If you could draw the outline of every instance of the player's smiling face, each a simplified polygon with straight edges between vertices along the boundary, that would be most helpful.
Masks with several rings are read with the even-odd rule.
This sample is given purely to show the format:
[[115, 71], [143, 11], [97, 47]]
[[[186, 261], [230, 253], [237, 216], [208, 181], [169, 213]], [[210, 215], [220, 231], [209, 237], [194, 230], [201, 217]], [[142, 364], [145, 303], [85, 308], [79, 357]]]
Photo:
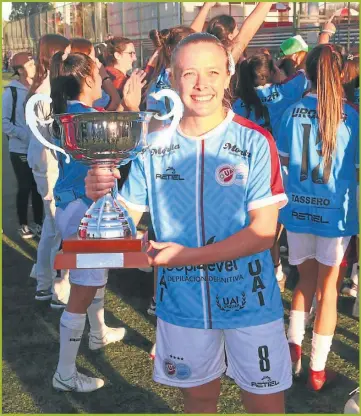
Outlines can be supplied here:
[[227, 69], [228, 61], [224, 51], [218, 45], [209, 43], [201, 42], [197, 43], [189, 44], [181, 48], [177, 54], [174, 67], [174, 84], [184, 104], [185, 110], [184, 116], [210, 116], [223, 110], [223, 101], [225, 89], [229, 87], [230, 77]]

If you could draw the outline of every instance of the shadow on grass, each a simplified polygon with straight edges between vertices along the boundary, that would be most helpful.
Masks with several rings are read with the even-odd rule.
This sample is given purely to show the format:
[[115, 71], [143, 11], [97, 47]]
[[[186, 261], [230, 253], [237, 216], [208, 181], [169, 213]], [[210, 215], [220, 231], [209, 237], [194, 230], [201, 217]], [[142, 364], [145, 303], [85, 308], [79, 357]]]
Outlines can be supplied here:
[[[106, 387], [90, 394], [60, 393], [54, 391], [51, 384], [59, 353], [58, 332], [60, 313], [51, 310], [48, 302], [38, 302], [34, 301], [35, 281], [27, 277], [33, 263], [20, 254], [18, 250], [3, 245], [4, 270], [3, 275], [3, 358], [9, 370], [3, 381], [3, 413], [157, 413], [175, 413], [164, 400], [151, 390], [137, 385], [137, 380], [142, 381], [147, 378], [147, 385], [153, 383], [151, 379], [152, 365], [146, 352], [151, 348], [151, 344], [147, 339], [137, 332], [136, 327], [130, 328], [128, 342], [107, 346], [104, 352], [91, 352], [87, 345], [87, 329], [85, 330], [79, 353], [78, 368], [86, 374], [102, 377], [106, 380]], [[108, 325], [117, 326], [122, 323], [108, 310], [106, 317]], [[12, 396], [15, 392], [19, 395], [26, 394], [30, 401], [14, 402]], [[23, 241], [17, 241], [15, 237], [17, 244], [24, 248]], [[137, 377], [127, 377], [135, 372]], [[133, 345], [145, 351], [138, 351]], [[130, 281], [135, 281], [131, 275]]]

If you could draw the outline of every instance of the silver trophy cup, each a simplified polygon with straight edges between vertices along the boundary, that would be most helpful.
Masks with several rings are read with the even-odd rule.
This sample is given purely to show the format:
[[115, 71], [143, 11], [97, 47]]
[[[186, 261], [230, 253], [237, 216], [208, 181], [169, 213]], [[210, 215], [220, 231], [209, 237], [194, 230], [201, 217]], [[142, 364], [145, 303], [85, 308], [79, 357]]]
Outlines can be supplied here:
[[[51, 103], [51, 98], [43, 94], [36, 94], [29, 99], [26, 106], [26, 121], [35, 137], [46, 147], [64, 154], [66, 158], [66, 164], [71, 161], [69, 153], [74, 160], [92, 166], [96, 166], [111, 169], [117, 166], [126, 164], [137, 157], [140, 152], [148, 147], [147, 141], [148, 125], [152, 117], [163, 120], [173, 117], [170, 127], [165, 130], [163, 134], [172, 135], [177, 127], [183, 114], [183, 105], [175, 90], [165, 89], [151, 95], [157, 100], [165, 96], [172, 100], [173, 106], [172, 111], [162, 117], [150, 112], [97, 112], [55, 115], [54, 117], [60, 128], [61, 147], [56, 146], [45, 139], [38, 130], [37, 123], [46, 124], [53, 122], [53, 120], [42, 121], [36, 117], [34, 110], [35, 105], [40, 101]], [[115, 238], [134, 237], [136, 233], [136, 228], [132, 219], [125, 208], [117, 201], [118, 188], [116, 180], [112, 191], [91, 205], [81, 222], [78, 233], [81, 238]]]

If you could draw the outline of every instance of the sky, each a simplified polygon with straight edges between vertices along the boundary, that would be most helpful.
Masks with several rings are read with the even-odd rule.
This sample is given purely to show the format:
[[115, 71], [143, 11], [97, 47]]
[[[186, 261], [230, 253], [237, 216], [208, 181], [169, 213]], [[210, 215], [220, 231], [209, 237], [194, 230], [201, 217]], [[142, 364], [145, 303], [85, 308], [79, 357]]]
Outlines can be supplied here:
[[9, 16], [11, 12], [11, 2], [3, 2], [2, 5], [2, 17], [4, 20], [8, 20]]

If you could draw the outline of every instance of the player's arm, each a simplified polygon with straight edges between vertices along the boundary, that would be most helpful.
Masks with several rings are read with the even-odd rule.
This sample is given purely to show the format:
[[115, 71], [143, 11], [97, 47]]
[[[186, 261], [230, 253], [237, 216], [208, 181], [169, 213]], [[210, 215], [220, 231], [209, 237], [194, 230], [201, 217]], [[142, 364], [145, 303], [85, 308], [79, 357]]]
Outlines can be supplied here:
[[109, 97], [109, 103], [105, 106], [105, 110], [110, 111], [116, 111], [118, 108], [120, 104], [120, 98], [119, 94], [117, 90], [114, 86], [106, 70], [102, 64], [97, 59], [97, 64], [99, 69], [99, 73], [102, 78], [102, 88]]
[[330, 38], [336, 33], [336, 29], [335, 25], [330, 21], [333, 19], [331, 19], [327, 22], [326, 22], [321, 31], [319, 35], [318, 42], [318, 44], [326, 44], [330, 43]]
[[237, 36], [233, 40], [233, 44], [231, 52], [235, 62], [238, 62], [246, 48], [257, 32], [261, 26], [270, 10], [272, 6], [273, 2], [260, 2], [252, 12], [246, 19], [242, 25]]
[[178, 266], [207, 264], [236, 259], [240, 257], [246, 257], [266, 250], [272, 247], [275, 238], [279, 207], [277, 202], [273, 204], [249, 211], [250, 223], [246, 228], [219, 242], [199, 248], [192, 248], [186, 247], [173, 243], [161, 243], [151, 242], [151, 247], [154, 251], [149, 251], [149, 263], [153, 266], [169, 266], [174, 267]]
[[190, 26], [195, 32], [202, 32], [205, 23], [207, 18], [207, 16], [210, 10], [216, 3], [217, 2], [205, 2], [201, 8], [200, 8], [199, 12], [195, 18]]

